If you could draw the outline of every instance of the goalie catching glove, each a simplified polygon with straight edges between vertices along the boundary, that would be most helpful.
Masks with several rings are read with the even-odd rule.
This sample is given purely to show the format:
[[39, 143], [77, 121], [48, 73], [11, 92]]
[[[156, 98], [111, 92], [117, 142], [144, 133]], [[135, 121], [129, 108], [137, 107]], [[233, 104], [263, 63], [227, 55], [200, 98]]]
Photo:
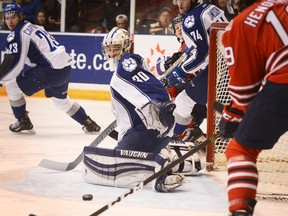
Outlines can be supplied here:
[[160, 134], [158, 135], [162, 136], [166, 136], [170, 131], [173, 127], [175, 122], [175, 119], [173, 115], [173, 112], [176, 106], [173, 102], [170, 101], [166, 102], [162, 102], [154, 100], [153, 100], [139, 108], [134, 109], [138, 114], [147, 129], [151, 129], [158, 130]]
[[239, 124], [242, 120], [244, 113], [244, 112], [236, 108], [234, 108], [232, 107], [232, 103], [228, 104], [230, 105], [225, 105], [222, 113], [222, 117], [219, 124], [219, 128], [221, 136], [225, 138], [232, 138], [237, 129]]

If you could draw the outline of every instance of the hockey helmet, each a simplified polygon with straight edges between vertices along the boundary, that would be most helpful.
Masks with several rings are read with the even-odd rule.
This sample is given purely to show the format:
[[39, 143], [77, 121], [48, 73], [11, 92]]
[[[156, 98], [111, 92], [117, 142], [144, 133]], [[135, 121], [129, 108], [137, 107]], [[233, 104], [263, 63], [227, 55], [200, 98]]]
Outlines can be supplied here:
[[176, 30], [175, 29], [175, 25], [179, 23], [182, 23], [184, 15], [183, 14], [179, 14], [175, 16], [172, 21], [172, 25], [174, 33], [175, 35]]
[[131, 36], [127, 30], [118, 28], [119, 27], [114, 27], [104, 38], [102, 44], [102, 51], [107, 60], [111, 59], [115, 59], [120, 60], [120, 59], [124, 54], [129, 53], [131, 52], [131, 48], [133, 44], [133, 41]]
[[12, 3], [13, 4], [9, 4], [4, 8], [3, 13], [4, 18], [5, 20], [5, 16], [9, 14], [18, 14], [21, 19], [25, 18], [24, 17], [24, 13], [21, 8], [18, 4]]

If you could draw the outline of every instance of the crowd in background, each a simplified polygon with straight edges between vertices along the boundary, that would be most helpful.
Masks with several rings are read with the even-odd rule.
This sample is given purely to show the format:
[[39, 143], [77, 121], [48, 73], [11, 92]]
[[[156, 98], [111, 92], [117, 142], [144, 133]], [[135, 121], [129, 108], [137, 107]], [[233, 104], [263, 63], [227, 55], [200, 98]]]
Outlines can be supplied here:
[[[66, 0], [65, 23], [65, 32], [80, 32], [105, 33], [111, 30], [115, 26], [122, 27], [128, 30], [129, 25], [130, 5], [130, 0]], [[171, 22], [174, 16], [176, 16], [178, 12], [178, 7], [172, 3], [172, 0], [151, 0], [139, 1], [136, 1], [136, 11], [135, 15], [136, 19], [135, 33], [144, 34], [173, 34]], [[19, 4], [23, 10], [26, 16], [26, 19], [35, 24], [43, 26], [47, 31], [60, 31], [61, 11], [61, 0], [7, 0], [2, 2], [2, 4], [11, 2], [15, 2]], [[234, 17], [233, 10], [227, 4], [227, 0], [210, 0], [212, 4], [216, 5], [224, 11], [228, 21]], [[5, 24], [2, 19], [0, 29], [7, 30]]]

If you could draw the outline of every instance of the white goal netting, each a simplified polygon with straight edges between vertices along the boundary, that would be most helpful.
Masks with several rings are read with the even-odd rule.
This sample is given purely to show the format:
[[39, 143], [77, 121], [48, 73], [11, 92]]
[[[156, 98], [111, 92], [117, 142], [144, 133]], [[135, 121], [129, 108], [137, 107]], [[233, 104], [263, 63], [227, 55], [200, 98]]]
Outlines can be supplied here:
[[[260, 178], [259, 190], [262, 186], [266, 191], [271, 189], [270, 194], [274, 192], [275, 194], [275, 185], [278, 190], [277, 195], [280, 189], [281, 194], [288, 193], [288, 133], [285, 133], [279, 140], [273, 149], [262, 151], [257, 162]], [[231, 101], [228, 90], [228, 83], [229, 79], [227, 66], [223, 54], [223, 46], [221, 40], [225, 26], [223, 23], [219, 25], [219, 24], [212, 25], [210, 44], [215, 43], [215, 49], [210, 49], [210, 59], [215, 57], [215, 64], [210, 65], [209, 73], [216, 73], [216, 79], [215, 88], [213, 87], [214, 94], [213, 99], [209, 99], [210, 101], [215, 100], [223, 104], [227, 104]], [[221, 171], [226, 170], [226, 164], [225, 151], [228, 142], [218, 138], [214, 144], [212, 158], [210, 160], [213, 164], [213, 171]], [[207, 122], [207, 125], [212, 124], [214, 125], [214, 133], [218, 131], [218, 125], [221, 115], [213, 111], [214, 115], [213, 122]], [[214, 35], [212, 38], [212, 31]]]

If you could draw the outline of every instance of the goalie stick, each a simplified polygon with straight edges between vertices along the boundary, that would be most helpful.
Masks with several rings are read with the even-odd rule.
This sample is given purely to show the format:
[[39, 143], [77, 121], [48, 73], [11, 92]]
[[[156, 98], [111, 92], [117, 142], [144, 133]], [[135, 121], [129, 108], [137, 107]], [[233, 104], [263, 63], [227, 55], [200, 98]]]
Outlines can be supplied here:
[[[73, 161], [68, 163], [63, 162], [59, 162], [46, 159], [43, 159], [39, 164], [40, 167], [44, 167], [44, 168], [62, 171], [67, 171], [71, 170], [75, 168], [82, 162], [84, 155], [83, 150], [80, 155]], [[104, 131], [99, 134], [95, 140], [88, 146], [93, 147], [97, 147], [107, 136], [108, 135], [114, 139], [116, 139], [117, 141], [118, 134], [119, 133], [114, 130], [116, 128], [117, 124], [116, 120], [114, 120]]]
[[129, 189], [129, 191], [122, 195], [118, 197], [113, 201], [107, 204], [89, 216], [95, 216], [99, 215], [110, 208], [116, 203], [121, 201], [126, 197], [131, 194], [141, 189], [146, 185], [163, 174], [167, 173], [169, 171], [175, 166], [182, 162], [190, 156], [205, 147], [212, 142], [213, 142], [221, 135], [217, 133], [216, 134], [209, 138], [205, 141], [199, 145], [189, 151], [185, 154], [181, 156], [176, 160], [172, 162], [163, 168], [146, 179], [133, 188]]

